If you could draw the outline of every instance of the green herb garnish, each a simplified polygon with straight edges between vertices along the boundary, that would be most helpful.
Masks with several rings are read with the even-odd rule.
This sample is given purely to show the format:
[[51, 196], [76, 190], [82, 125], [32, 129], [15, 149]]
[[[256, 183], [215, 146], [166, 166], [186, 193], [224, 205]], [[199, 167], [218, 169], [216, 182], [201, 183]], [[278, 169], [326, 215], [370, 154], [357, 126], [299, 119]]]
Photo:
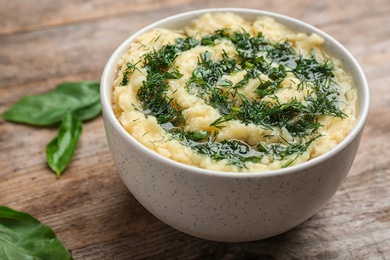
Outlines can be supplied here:
[[133, 64], [129, 62], [126, 65], [127, 67], [124, 73], [123, 74], [123, 79], [121, 83], [122, 86], [124, 86], [128, 84], [128, 79], [129, 75], [130, 75], [136, 70], [138, 70], [136, 66], [138, 62], [134, 64]]
[[[282, 167], [287, 167], [300, 155], [305, 152], [313, 141], [321, 136], [318, 131], [321, 126], [318, 122], [318, 116], [331, 116], [343, 118], [347, 116], [338, 108], [339, 94], [334, 78], [333, 65], [328, 60], [319, 61], [313, 52], [305, 57], [300, 54], [287, 42], [272, 43], [264, 37], [262, 33], [252, 36], [245, 31], [237, 32], [230, 29], [224, 29], [203, 37], [200, 41], [192, 37], [176, 39], [176, 43], [163, 46], [160, 50], [154, 50], [144, 55], [143, 62], [148, 74], [137, 94], [145, 116], [154, 115], [160, 125], [176, 139], [200, 154], [205, 154], [216, 160], [226, 160], [231, 164], [244, 168], [246, 162], [260, 162], [264, 155], [277, 160], [288, 159]], [[168, 96], [169, 80], [180, 79], [182, 75], [175, 66], [175, 58], [182, 53], [198, 46], [214, 46], [224, 41], [228, 41], [235, 47], [235, 53], [222, 52], [221, 57], [214, 57], [209, 50], [200, 54], [197, 66], [185, 85], [189, 93], [201, 98], [222, 115], [209, 126], [215, 129], [223, 128], [227, 121], [237, 120], [246, 125], [253, 124], [270, 131], [286, 129], [293, 139], [289, 143], [279, 136], [274, 143], [262, 143], [251, 145], [239, 140], [225, 140], [217, 141], [218, 130], [189, 132], [185, 131], [185, 123], [180, 106], [174, 102], [173, 98]], [[279, 100], [277, 92], [286, 87], [285, 79], [293, 74], [299, 80], [296, 91], [305, 91], [309, 94], [301, 100], [293, 97], [288, 102]], [[256, 97], [248, 98], [240, 92], [254, 80], [259, 83], [254, 92]], [[235, 84], [227, 78], [242, 69], [246, 72], [242, 79]], [[124, 73], [124, 78], [134, 69], [131, 65]]]
[[204, 154], [217, 161], [222, 160], [227, 160], [228, 164], [231, 164], [240, 167], [245, 167], [244, 162], [260, 162], [263, 155], [244, 142], [237, 140], [225, 140], [221, 142], [211, 141], [200, 143], [192, 144], [190, 147], [200, 154]]
[[[176, 44], [169, 44], [164, 46], [158, 51], [153, 51], [145, 54], [143, 58], [144, 60], [145, 67], [148, 73], [147, 80], [143, 82], [143, 86], [139, 90], [137, 96], [141, 103], [143, 104], [142, 109], [147, 117], [149, 115], [155, 116], [159, 124], [164, 124], [169, 122], [176, 126], [184, 123], [179, 106], [173, 102], [173, 99], [167, 96], [168, 87], [167, 80], [172, 79], [178, 79], [182, 77], [182, 74], [175, 68], [174, 61], [181, 52], [191, 49], [199, 44], [197, 40], [191, 37], [184, 39], [180, 38], [176, 40]], [[127, 69], [124, 74], [127, 76]]]

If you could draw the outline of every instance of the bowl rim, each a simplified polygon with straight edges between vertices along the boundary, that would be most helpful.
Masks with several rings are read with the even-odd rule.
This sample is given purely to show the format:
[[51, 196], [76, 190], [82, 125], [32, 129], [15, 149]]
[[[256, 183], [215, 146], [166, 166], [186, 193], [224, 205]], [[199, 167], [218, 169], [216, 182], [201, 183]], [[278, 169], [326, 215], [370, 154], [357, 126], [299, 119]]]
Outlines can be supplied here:
[[[151, 158], [163, 164], [178, 168], [182, 171], [205, 175], [231, 177], [233, 178], [266, 177], [289, 174], [305, 170], [321, 163], [336, 155], [351, 144], [362, 132], [368, 116], [370, 101], [370, 95], [367, 80], [363, 71], [359, 64], [349, 51], [339, 42], [331, 36], [314, 26], [300, 20], [281, 14], [262, 10], [242, 8], [207, 8], [179, 13], [156, 21], [138, 30], [123, 41], [114, 51], [105, 65], [101, 79], [100, 96], [103, 116], [108, 120], [116, 131], [128, 142], [132, 143], [138, 150]], [[246, 172], [218, 171], [185, 164], [163, 156], [143, 145], [126, 131], [119, 122], [114, 113], [112, 107], [112, 83], [111, 79], [116, 72], [117, 64], [118, 60], [127, 50], [131, 42], [135, 40], [138, 36], [155, 28], [159, 28], [163, 27], [167, 24], [184, 19], [188, 19], [188, 21], [207, 13], [217, 13], [220, 12], [232, 12], [240, 15], [261, 16], [273, 17], [277, 21], [288, 27], [298, 27], [307, 32], [312, 32], [317, 34], [324, 38], [324, 42], [343, 55], [343, 59], [348, 62], [351, 76], [356, 85], [362, 86], [358, 91], [358, 115], [356, 123], [353, 128], [343, 140], [330, 150], [319, 156], [302, 163], [285, 168], [264, 171]], [[181, 23], [178, 28], [183, 26]]]

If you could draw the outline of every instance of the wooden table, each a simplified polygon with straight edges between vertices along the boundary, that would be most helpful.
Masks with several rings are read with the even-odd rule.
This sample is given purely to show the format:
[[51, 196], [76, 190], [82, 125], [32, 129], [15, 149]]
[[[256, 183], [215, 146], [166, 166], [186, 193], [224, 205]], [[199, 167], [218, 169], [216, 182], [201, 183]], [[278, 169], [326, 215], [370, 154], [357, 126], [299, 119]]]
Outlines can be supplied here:
[[104, 66], [109, 56], [119, 43], [137, 30], [154, 21], [179, 12], [212, 7], [240, 7], [261, 9], [280, 13], [300, 19], [316, 26], [333, 36], [348, 48], [362, 66], [367, 76], [371, 90], [371, 111], [357, 157], [348, 177], [334, 197], [320, 212], [298, 227], [284, 234], [261, 241], [246, 243], [225, 243], [202, 240], [177, 231], [159, 221], [144, 209], [127, 190], [118, 175], [108, 149], [101, 116], [86, 123], [73, 162], [58, 181], [45, 163], [45, 149], [47, 142], [56, 135], [57, 130], [53, 128], [38, 128], [0, 121], [0, 204], [30, 213], [45, 224], [51, 226], [76, 259], [277, 259], [390, 259], [390, 50], [390, 0], [326, 1], [292, 0], [247, 1], [225, 0], [200, 1], [196, 0], [136, 0], [56, 1], [0, 0], [0, 114], [24, 95], [46, 92], [65, 81], [99, 80]]

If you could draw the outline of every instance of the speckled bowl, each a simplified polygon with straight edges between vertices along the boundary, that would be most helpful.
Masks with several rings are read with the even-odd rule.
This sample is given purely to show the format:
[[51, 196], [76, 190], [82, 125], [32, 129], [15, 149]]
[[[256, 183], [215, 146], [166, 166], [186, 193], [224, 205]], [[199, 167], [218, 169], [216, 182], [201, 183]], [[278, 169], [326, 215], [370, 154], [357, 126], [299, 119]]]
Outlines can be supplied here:
[[[148, 26], [129, 37], [113, 53], [104, 70], [101, 81], [101, 98], [106, 134], [110, 150], [119, 174], [130, 191], [139, 202], [156, 217], [170, 226], [188, 234], [206, 239], [233, 242], [258, 240], [277, 235], [295, 227], [316, 213], [335, 193], [347, 175], [354, 160], [368, 113], [369, 101], [369, 91], [365, 77], [357, 62], [345, 48], [327, 34], [305, 23], [282, 15], [256, 10], [226, 8], [201, 10], [181, 14], [164, 19]], [[191, 20], [207, 12], [219, 12], [228, 11], [237, 13], [249, 19], [263, 15], [270, 16], [294, 30], [309, 33], [314, 32], [326, 39], [324, 46], [328, 53], [337, 57], [344, 63], [346, 69], [352, 76], [358, 91], [358, 121], [352, 131], [337, 147], [325, 154], [300, 165], [274, 171], [257, 173], [239, 173], [211, 171], [182, 164], [166, 158], [146, 148], [126, 132], [114, 115], [111, 104], [112, 86], [117, 70], [117, 61], [125, 52], [131, 42], [141, 34], [156, 27], [176, 29], [185, 25]]]

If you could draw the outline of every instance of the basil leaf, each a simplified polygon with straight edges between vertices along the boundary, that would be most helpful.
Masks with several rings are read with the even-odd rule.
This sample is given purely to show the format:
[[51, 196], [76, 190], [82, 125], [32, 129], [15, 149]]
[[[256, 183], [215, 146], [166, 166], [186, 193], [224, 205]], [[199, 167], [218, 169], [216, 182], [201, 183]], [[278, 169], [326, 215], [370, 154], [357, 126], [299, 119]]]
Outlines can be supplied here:
[[42, 224], [36, 219], [27, 213], [16, 211], [4, 206], [0, 206], [0, 259], [45, 259], [49, 260], [53, 259], [73, 259], [71, 254], [57, 237], [51, 228]]
[[46, 148], [46, 157], [48, 164], [52, 170], [56, 173], [58, 179], [71, 161], [75, 150], [77, 146], [79, 138], [82, 132], [82, 122], [76, 115], [69, 111], [67, 111], [64, 115], [60, 126], [58, 132], [58, 136], [49, 143]]
[[[85, 120], [90, 119], [100, 113], [99, 107], [100, 107], [99, 91], [100, 85], [98, 82], [88, 81], [83, 81], [81, 82], [66, 82], [59, 85], [51, 91], [44, 94], [25, 96], [4, 112], [3, 117], [5, 120], [39, 126], [46, 126], [55, 124], [60, 122], [64, 113], [69, 110], [73, 112], [77, 110], [81, 119]], [[93, 112], [85, 112], [89, 107], [93, 107]]]
[[74, 112], [76, 116], [78, 116], [79, 119], [83, 121], [89, 120], [94, 118], [100, 114], [102, 109], [100, 101], [97, 102], [89, 106], [79, 109]]

